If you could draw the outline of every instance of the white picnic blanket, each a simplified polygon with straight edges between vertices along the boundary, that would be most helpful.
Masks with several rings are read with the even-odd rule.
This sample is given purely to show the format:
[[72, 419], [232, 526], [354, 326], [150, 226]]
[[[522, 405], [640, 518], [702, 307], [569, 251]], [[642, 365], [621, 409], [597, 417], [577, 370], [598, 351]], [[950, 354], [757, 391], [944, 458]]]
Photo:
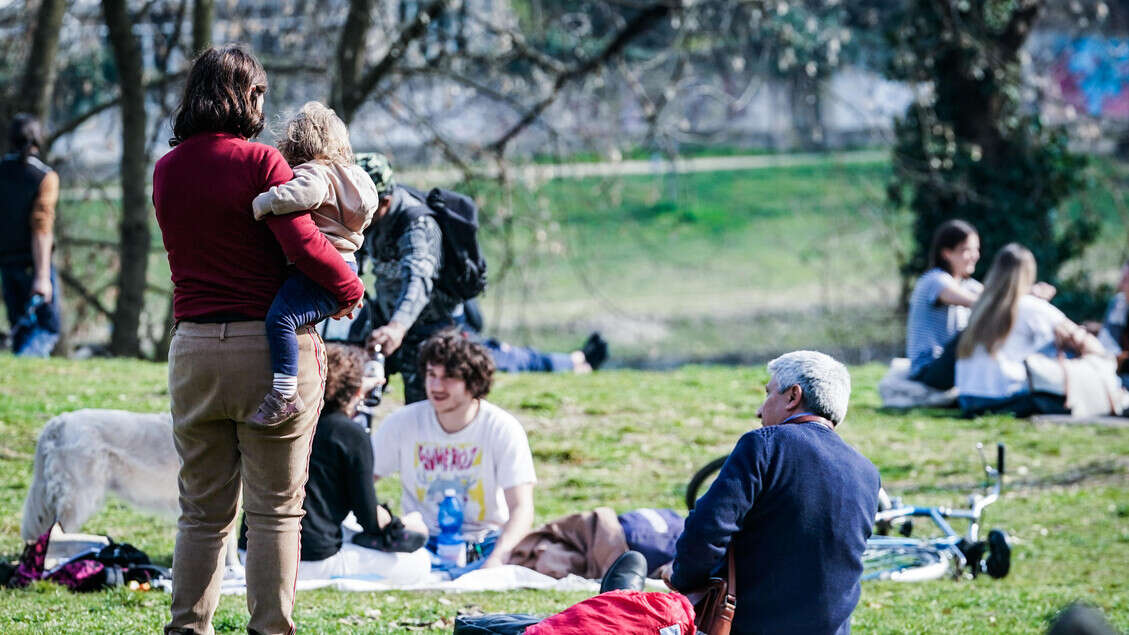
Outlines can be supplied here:
[[[519, 589], [542, 589], [564, 591], [586, 591], [594, 594], [599, 591], [600, 582], [573, 575], [558, 580], [528, 568], [515, 565], [507, 565], [488, 569], [474, 570], [454, 580], [449, 580], [442, 574], [431, 574], [429, 578], [421, 582], [408, 585], [397, 585], [361, 577], [298, 580], [297, 590], [328, 588], [349, 592], [363, 592], [397, 590], [432, 590], [452, 592], [485, 591], [501, 591]], [[240, 572], [228, 570], [221, 587], [221, 594], [246, 594], [245, 580]], [[666, 590], [665, 584], [657, 580], [647, 580], [647, 590]], [[161, 581], [157, 586], [171, 592], [171, 581]]]
[[905, 358], [893, 358], [890, 364], [889, 370], [879, 383], [878, 389], [884, 408], [949, 407], [956, 403], [958, 392], [956, 388], [945, 391], [939, 391], [919, 382], [909, 379], [910, 361]]

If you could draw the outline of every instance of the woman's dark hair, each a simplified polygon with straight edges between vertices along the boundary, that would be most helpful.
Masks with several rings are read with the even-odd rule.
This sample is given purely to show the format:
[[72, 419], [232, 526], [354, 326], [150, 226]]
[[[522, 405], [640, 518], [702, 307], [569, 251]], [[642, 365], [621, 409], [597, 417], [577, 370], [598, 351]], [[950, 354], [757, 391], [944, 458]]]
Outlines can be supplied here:
[[442, 366], [447, 377], [457, 377], [465, 382], [468, 391], [475, 399], [485, 397], [491, 388], [495, 366], [491, 357], [485, 347], [469, 340], [456, 330], [449, 330], [438, 333], [425, 342], [419, 355], [419, 370], [425, 376], [429, 365]]
[[978, 233], [970, 223], [959, 219], [953, 219], [943, 223], [935, 230], [929, 253], [929, 268], [941, 268], [953, 275], [949, 263], [944, 259], [941, 253], [943, 249], [953, 249], [969, 237]]
[[362, 385], [366, 356], [360, 347], [337, 344], [326, 344], [327, 370], [328, 369], [324, 394], [324, 412], [328, 413], [343, 411], [358, 394]]
[[10, 125], [8, 139], [10, 149], [24, 158], [32, 154], [32, 150], [38, 151], [43, 148], [42, 128], [39, 122], [32, 114], [21, 113], [15, 115]]
[[189, 72], [183, 96], [173, 116], [173, 135], [169, 146], [175, 146], [198, 133], [225, 132], [249, 139], [257, 136], [264, 128], [264, 116], [255, 106], [252, 91], [257, 95], [266, 92], [266, 74], [260, 62], [250, 53], [238, 45], [229, 45], [218, 48], [212, 47], [202, 52], [193, 62]]

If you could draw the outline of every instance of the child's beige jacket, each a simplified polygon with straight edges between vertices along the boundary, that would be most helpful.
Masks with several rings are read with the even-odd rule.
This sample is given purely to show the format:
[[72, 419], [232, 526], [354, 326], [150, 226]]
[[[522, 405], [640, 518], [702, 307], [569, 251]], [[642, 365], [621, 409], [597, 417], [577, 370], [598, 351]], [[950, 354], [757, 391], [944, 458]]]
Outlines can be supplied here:
[[319, 161], [310, 161], [294, 167], [294, 178], [289, 182], [272, 187], [255, 198], [253, 204], [255, 219], [260, 220], [268, 214], [278, 215], [310, 210], [315, 224], [347, 261], [355, 261], [354, 252], [362, 246], [364, 229], [371, 223], [379, 203], [378, 194], [371, 177], [357, 165], [342, 165]]

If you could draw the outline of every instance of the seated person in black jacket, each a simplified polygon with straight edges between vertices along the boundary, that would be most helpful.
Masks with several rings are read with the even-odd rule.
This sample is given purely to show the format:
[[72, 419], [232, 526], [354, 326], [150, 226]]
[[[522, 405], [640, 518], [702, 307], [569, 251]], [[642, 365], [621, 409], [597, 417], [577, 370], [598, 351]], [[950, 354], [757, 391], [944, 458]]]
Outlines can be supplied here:
[[872, 463], [842, 440], [835, 430], [845, 417], [850, 389], [850, 375], [843, 365], [821, 352], [797, 351], [770, 361], [766, 400], [757, 413], [764, 426], [743, 435], [708, 491], [696, 503], [677, 542], [670, 586], [687, 594], [704, 587], [710, 575], [725, 565], [727, 549], [732, 549], [735, 563], [736, 609], [732, 626], [734, 633], [849, 633], [851, 614], [860, 597], [861, 558], [877, 512], [879, 475]]
[[[428, 535], [426, 526], [418, 515], [395, 518], [376, 498], [373, 480], [373, 454], [368, 432], [352, 418], [363, 395], [363, 368], [366, 358], [361, 348], [329, 343], [326, 347], [327, 371], [324, 404], [312, 443], [301, 533], [301, 559], [298, 572], [299, 579], [324, 579], [338, 577], [362, 577], [391, 584], [409, 584], [419, 581], [430, 573], [430, 557], [424, 546]], [[362, 532], [341, 526], [351, 512]]]

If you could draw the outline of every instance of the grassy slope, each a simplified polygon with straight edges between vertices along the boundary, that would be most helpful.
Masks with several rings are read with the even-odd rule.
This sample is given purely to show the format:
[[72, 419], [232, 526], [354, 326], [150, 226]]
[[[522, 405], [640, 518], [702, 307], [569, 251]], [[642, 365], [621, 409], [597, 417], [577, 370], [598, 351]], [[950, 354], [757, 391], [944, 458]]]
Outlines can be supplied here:
[[[877, 464], [888, 488], [914, 502], [961, 505], [964, 492], [976, 479], [975, 441], [1009, 443], [1012, 486], [1002, 501], [988, 511], [987, 527], [1005, 527], [1017, 540], [1012, 575], [1005, 580], [943, 581], [917, 584], [867, 583], [853, 621], [857, 632], [1040, 632], [1057, 607], [1081, 598], [1102, 607], [1121, 629], [1129, 628], [1129, 586], [1124, 573], [1129, 562], [1129, 478], [1124, 457], [1129, 455], [1127, 431], [1082, 427], [1041, 427], [1004, 417], [963, 420], [940, 411], [880, 412], [875, 388], [883, 368], [871, 365], [854, 368], [855, 395], [843, 435]], [[726, 451], [753, 420], [765, 374], [760, 368], [689, 367], [672, 373], [606, 372], [588, 376], [501, 376], [494, 393], [495, 402], [516, 412], [527, 428], [538, 465], [537, 522], [603, 504], [621, 511], [645, 505], [680, 508], [682, 487], [695, 467]], [[0, 553], [14, 559], [20, 548], [18, 529], [20, 508], [30, 476], [35, 434], [50, 415], [83, 406], [157, 411], [167, 406], [164, 365], [119, 360], [86, 362], [19, 360], [0, 355]], [[584, 594], [533, 592], [464, 594], [396, 593], [351, 594], [316, 590], [299, 594], [296, 618], [303, 632], [450, 632], [450, 619], [458, 609], [550, 613], [582, 598]], [[167, 595], [115, 592], [76, 596], [45, 584], [28, 591], [0, 591], [0, 633], [155, 632], [167, 617]], [[167, 564], [174, 535], [172, 521], [140, 514], [113, 501], [85, 527], [133, 543]], [[246, 623], [243, 597], [224, 597], [215, 623], [219, 632], [242, 632]], [[1054, 485], [1055, 478], [1080, 467], [1098, 473], [1074, 485]]]

